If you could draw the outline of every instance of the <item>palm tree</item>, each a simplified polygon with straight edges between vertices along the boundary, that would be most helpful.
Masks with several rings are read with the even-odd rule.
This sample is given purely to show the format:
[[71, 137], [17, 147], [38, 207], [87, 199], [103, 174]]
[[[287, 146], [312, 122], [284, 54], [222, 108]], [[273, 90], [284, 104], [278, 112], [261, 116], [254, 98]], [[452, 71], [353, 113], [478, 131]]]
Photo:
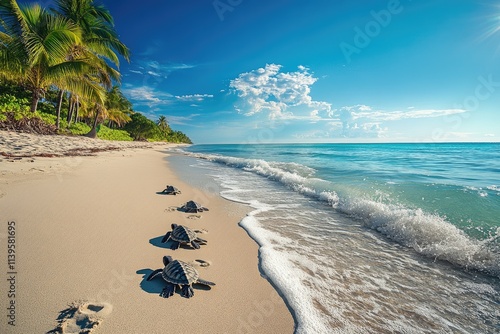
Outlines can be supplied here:
[[159, 128], [165, 135], [172, 131], [171, 130], [166, 117], [162, 115], [162, 116], [159, 117], [157, 121], [157, 124]]
[[109, 11], [104, 6], [94, 4], [94, 0], [55, 0], [56, 8], [52, 10], [59, 15], [68, 19], [72, 22], [80, 27], [82, 31], [82, 37], [84, 41], [84, 45], [90, 50], [96, 54], [109, 60], [117, 66], [119, 65], [119, 60], [116, 53], [121, 54], [128, 62], [130, 55], [130, 51], [120, 40], [114, 28], [114, 21]]
[[114, 86], [107, 94], [106, 107], [107, 112], [106, 117], [110, 126], [116, 125], [117, 127], [121, 127], [131, 120], [130, 116], [133, 112], [131, 102], [125, 97], [121, 91], [118, 86]]
[[[73, 46], [81, 43], [81, 29], [68, 20], [51, 14], [37, 4], [20, 7], [15, 0], [0, 0], [0, 76], [6, 79], [18, 82], [32, 93], [31, 111], [35, 112], [40, 99], [51, 85], [77, 92], [100, 101], [104, 100], [104, 91], [90, 77], [98, 76], [98, 71], [83, 60], [67, 60], [66, 56]], [[83, 73], [87, 73], [88, 77], [84, 81], [80, 79]]]
[[[76, 46], [68, 56], [69, 59], [78, 58], [84, 56], [88, 59], [95, 57], [102, 60], [104, 59], [109, 61], [119, 67], [119, 61], [117, 53], [121, 55], [128, 61], [130, 56], [128, 48], [120, 41], [114, 27], [113, 19], [110, 13], [104, 6], [94, 4], [94, 0], [55, 0], [56, 6], [53, 12], [69, 20], [81, 28], [83, 42], [81, 46]], [[97, 60], [98, 66], [102, 70], [103, 79], [107, 77], [119, 81], [119, 74], [104, 61], [100, 63]], [[101, 106], [95, 108], [96, 114], [94, 125], [92, 129], [87, 135], [94, 138], [96, 134], [95, 128], [98, 118], [104, 116], [100, 114], [105, 111], [105, 106], [101, 102]], [[110, 87], [112, 82], [106, 82], [105, 86]]]

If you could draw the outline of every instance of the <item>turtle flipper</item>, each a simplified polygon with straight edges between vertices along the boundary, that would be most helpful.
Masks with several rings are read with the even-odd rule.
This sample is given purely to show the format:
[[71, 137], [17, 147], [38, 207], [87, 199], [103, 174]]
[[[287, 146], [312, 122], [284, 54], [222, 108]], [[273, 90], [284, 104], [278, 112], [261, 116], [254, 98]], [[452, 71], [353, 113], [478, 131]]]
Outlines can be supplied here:
[[163, 238], [162, 237], [161, 243], [163, 243], [167, 242], [170, 237], [170, 236], [172, 232], [170, 231], [168, 232], [167, 232]]
[[163, 258], [163, 262], [164, 266], [166, 266], [171, 262], [173, 261], [172, 257], [170, 256], [164, 256]]
[[179, 248], [180, 247], [180, 243], [176, 241], [174, 241], [173, 243], [172, 241], [172, 245], [171, 243], [170, 249], [175, 250]]
[[197, 241], [197, 242], [206, 244], [208, 241], [204, 239], [200, 239], [202, 238], [197, 237], [195, 241]]
[[167, 284], [160, 294], [160, 296], [164, 298], [168, 298], [172, 296], [174, 296], [173, 295], [175, 291], [175, 285], [171, 283], [167, 283]]
[[158, 269], [156, 270], [155, 270], [148, 276], [146, 280], [148, 281], [152, 280], [152, 279], [163, 271], [163, 269]]
[[196, 249], [200, 249], [200, 245], [195, 241], [191, 241], [191, 243], [192, 247]]
[[216, 284], [212, 282], [204, 280], [200, 278], [198, 278], [197, 282], [194, 283], [199, 284], [210, 286], [215, 286]]
[[191, 298], [194, 294], [194, 292], [191, 286], [189, 285], [183, 285], [182, 288], [181, 292], [181, 296], [187, 298]]

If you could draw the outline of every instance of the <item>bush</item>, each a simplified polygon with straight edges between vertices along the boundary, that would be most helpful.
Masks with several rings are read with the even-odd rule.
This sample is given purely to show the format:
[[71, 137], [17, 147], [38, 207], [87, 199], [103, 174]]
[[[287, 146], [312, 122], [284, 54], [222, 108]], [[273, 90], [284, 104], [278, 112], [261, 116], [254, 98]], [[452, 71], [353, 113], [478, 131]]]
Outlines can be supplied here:
[[37, 111], [42, 113], [51, 114], [55, 116], [56, 114], [56, 109], [54, 104], [48, 101], [40, 101], [37, 106]]
[[146, 140], [152, 138], [155, 134], [157, 127], [155, 123], [139, 113], [136, 113], [131, 116], [131, 121], [126, 124], [124, 128], [135, 140]]
[[106, 140], [127, 141], [133, 141], [133, 139], [129, 134], [127, 131], [123, 130], [111, 129], [103, 125], [101, 125], [97, 135], [98, 138]]
[[[83, 135], [87, 133], [91, 130], [90, 126], [84, 123], [72, 123], [68, 129], [72, 135]], [[66, 123], [66, 121], [63, 122]]]
[[20, 113], [29, 112], [30, 108], [30, 104], [28, 99], [24, 98], [18, 98], [12, 95], [6, 94], [0, 96], [0, 113], [4, 114], [9, 112], [16, 113]]
[[48, 124], [55, 125], [56, 123], [56, 116], [54, 115], [41, 112], [42, 113], [38, 113], [38, 115], [44, 122]]

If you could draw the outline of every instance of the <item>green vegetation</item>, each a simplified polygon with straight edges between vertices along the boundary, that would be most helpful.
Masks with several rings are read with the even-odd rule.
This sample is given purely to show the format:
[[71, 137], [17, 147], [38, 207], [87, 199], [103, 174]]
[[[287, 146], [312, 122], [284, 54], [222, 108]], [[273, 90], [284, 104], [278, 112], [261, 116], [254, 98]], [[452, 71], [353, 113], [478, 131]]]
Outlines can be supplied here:
[[128, 61], [130, 56], [129, 50], [119, 39], [115, 30], [112, 16], [104, 6], [94, 4], [94, 0], [56, 0], [53, 8], [43, 8], [38, 4], [20, 5], [14, 0], [0, 0], [0, 128], [15, 129], [50, 134], [84, 135], [88, 137], [112, 140], [141, 140], [191, 143], [190, 139], [183, 133], [171, 129], [165, 117], [161, 115], [156, 123], [134, 110], [119, 88], [120, 74], [117, 69], [120, 56]]
[[0, 95], [0, 119], [5, 120], [7, 112], [12, 112], [18, 115], [29, 111], [29, 107], [27, 107], [28, 101], [26, 98], [18, 98], [15, 96], [8, 94]]

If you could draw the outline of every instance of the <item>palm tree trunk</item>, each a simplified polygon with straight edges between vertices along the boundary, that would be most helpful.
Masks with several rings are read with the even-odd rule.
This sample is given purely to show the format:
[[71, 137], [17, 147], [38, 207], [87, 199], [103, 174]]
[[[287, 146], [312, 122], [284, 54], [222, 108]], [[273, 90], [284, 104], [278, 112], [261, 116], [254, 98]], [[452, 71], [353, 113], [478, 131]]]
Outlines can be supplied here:
[[[79, 98], [77, 94], [75, 104], [75, 109], [74, 109], [77, 116], [78, 116], [79, 106]], [[75, 123], [76, 121], [76, 116], [75, 118]]]
[[79, 107], [78, 99], [78, 95], [74, 101], [70, 103], [70, 108], [68, 114], [67, 120], [68, 124], [68, 129], [71, 124], [73, 114], [75, 114], [74, 120], [75, 124], [77, 122], [78, 114], [78, 105]]
[[72, 102], [71, 104], [71, 107], [69, 108], [67, 120], [67, 127], [69, 128], [71, 124], [72, 120], [73, 110]]
[[97, 133], [96, 129], [98, 121], [98, 120], [100, 113], [100, 109], [98, 109], [94, 120], [93, 123], [93, 125], [91, 129], [85, 136], [91, 138], [95, 138], [97, 137]]
[[32, 98], [31, 107], [30, 109], [32, 113], [36, 112], [39, 99], [39, 95], [37, 91], [35, 89], [32, 94]]
[[[68, 99], [68, 111], [67, 122], [70, 123], [71, 119], [73, 113], [74, 105], [72, 97], [72, 95], [70, 95]], [[69, 124], [68, 125], [69, 127]]]
[[64, 91], [62, 90], [60, 90], [58, 94], [58, 100], [56, 110], [56, 129], [59, 130], [60, 126], [60, 116], [62, 105], [63, 95]]
[[74, 122], [76, 123], [80, 121], [78, 112], [78, 108], [75, 113]]

